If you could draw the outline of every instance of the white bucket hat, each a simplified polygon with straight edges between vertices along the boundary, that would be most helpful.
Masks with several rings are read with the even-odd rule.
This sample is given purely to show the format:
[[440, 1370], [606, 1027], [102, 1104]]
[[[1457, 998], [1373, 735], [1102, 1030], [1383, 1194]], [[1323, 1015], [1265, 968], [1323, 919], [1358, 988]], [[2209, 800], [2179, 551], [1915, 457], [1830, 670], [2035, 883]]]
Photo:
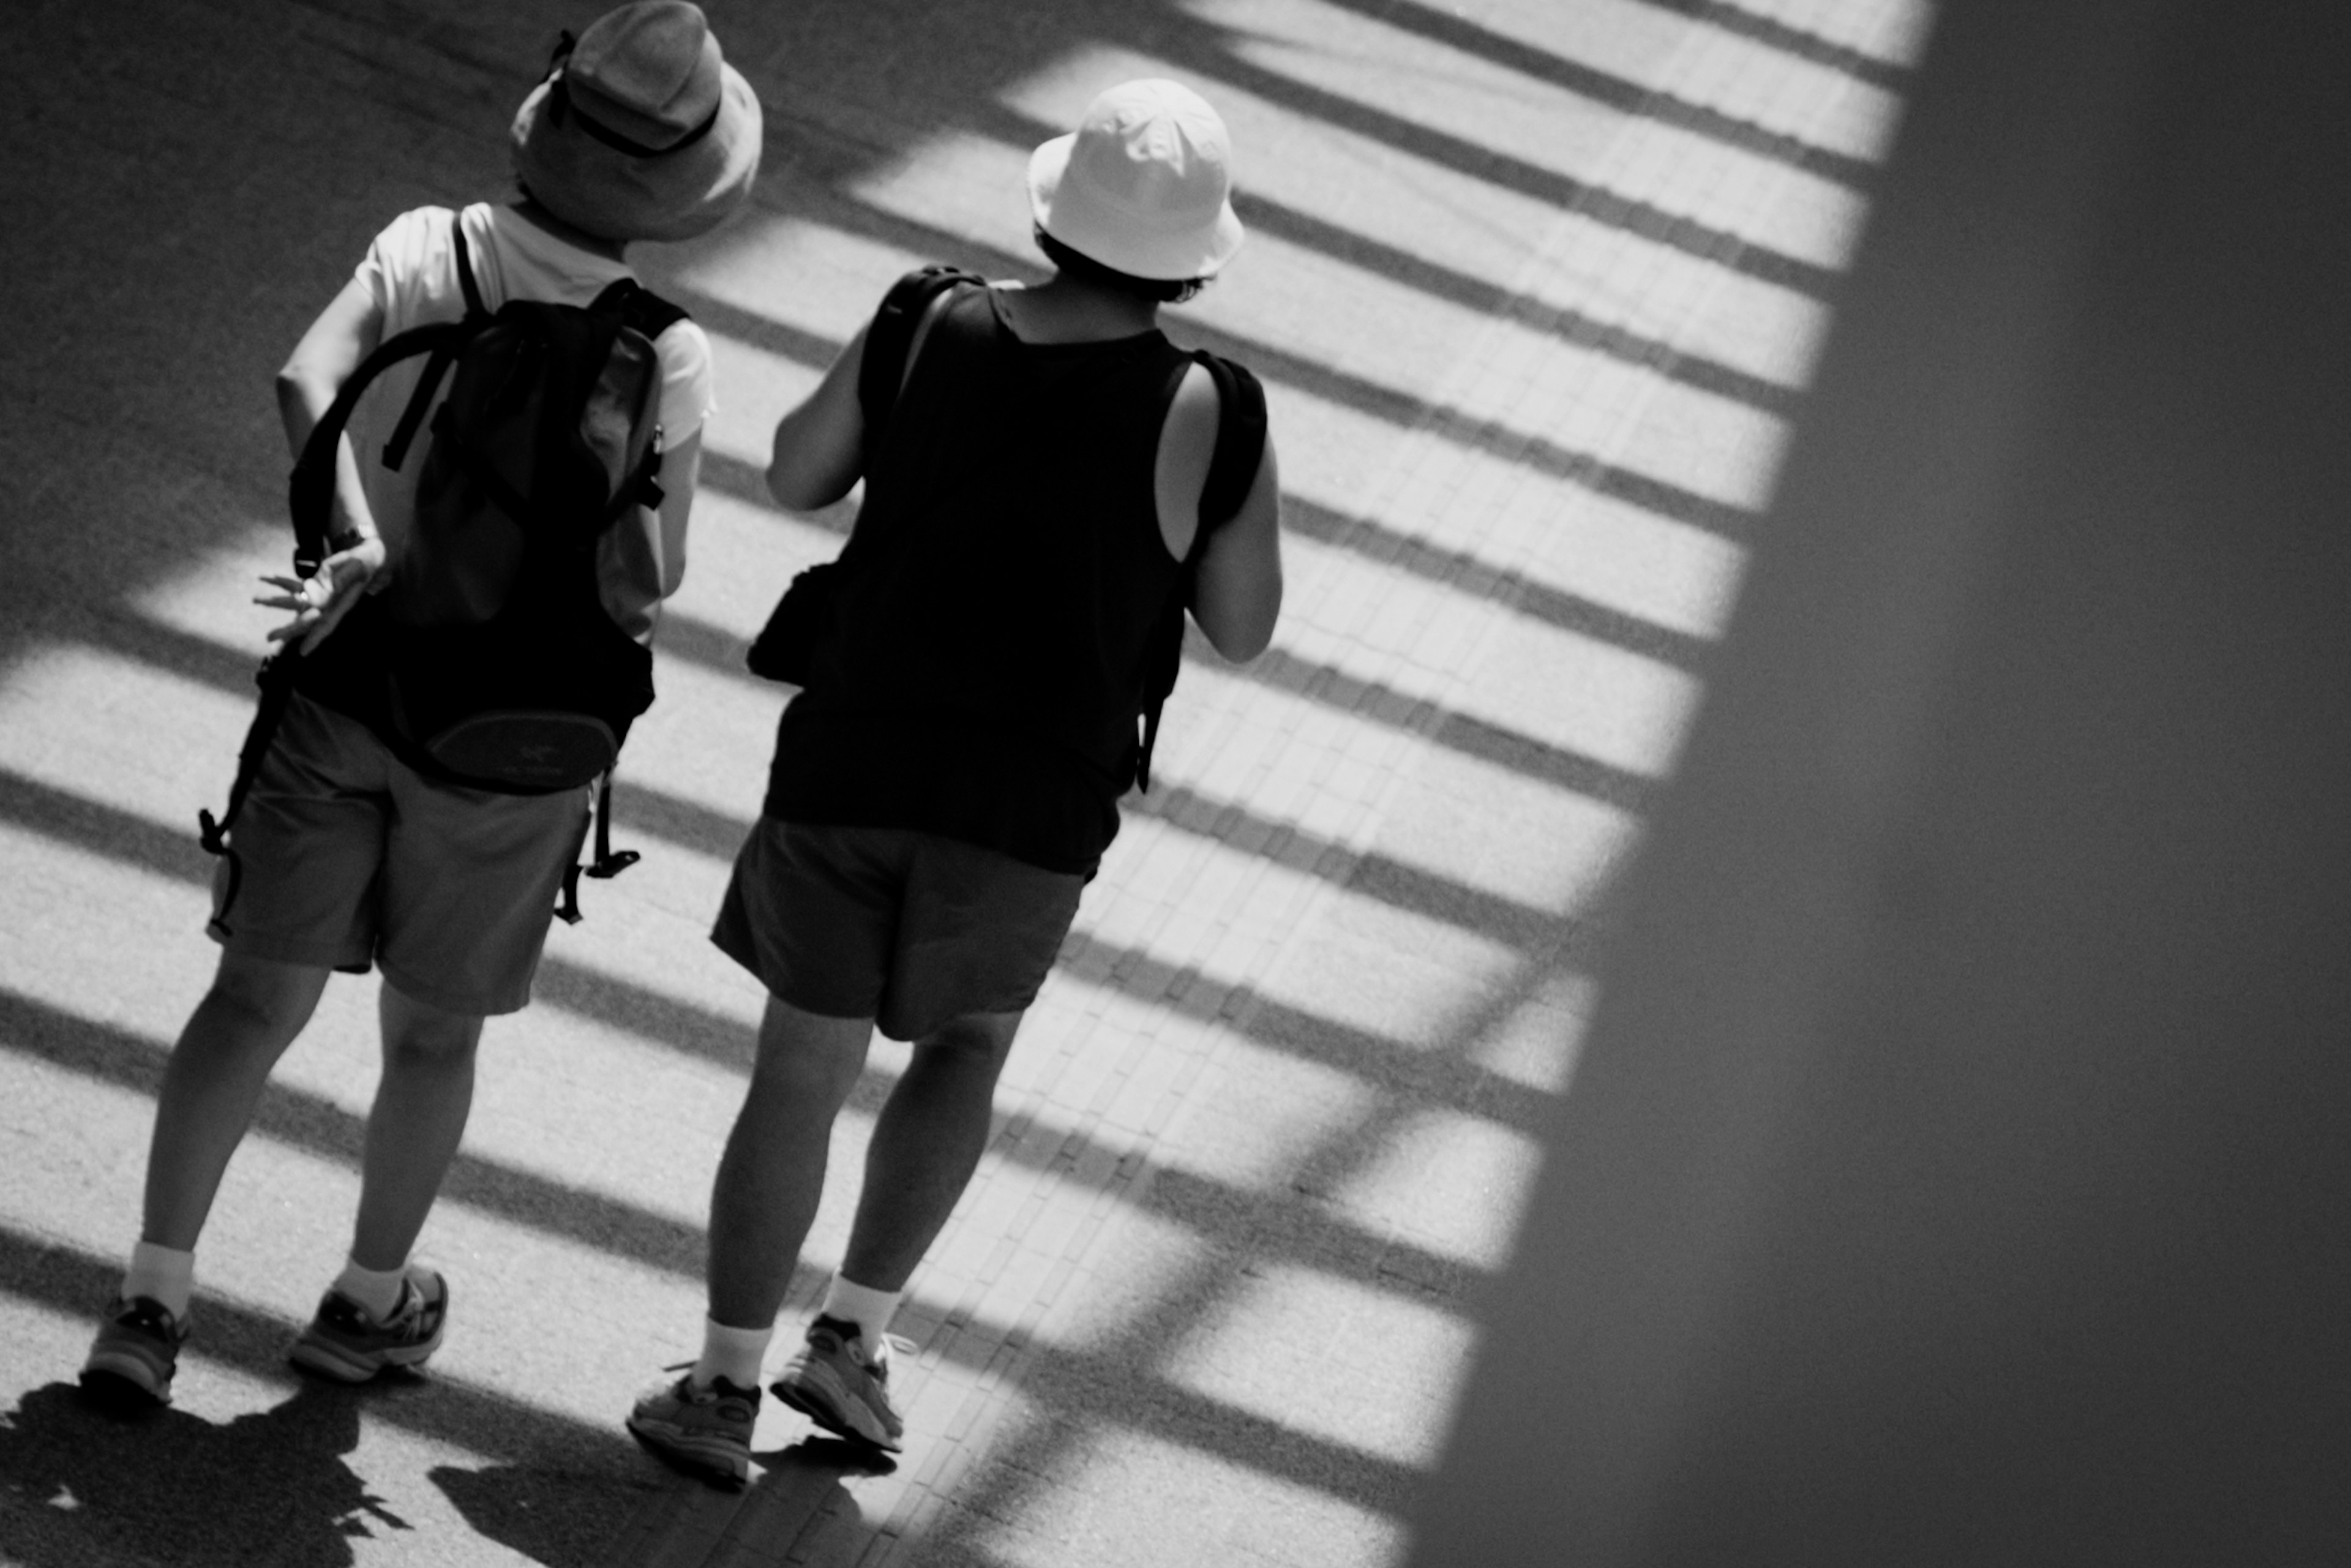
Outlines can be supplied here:
[[1092, 100], [1074, 132], [1045, 142], [1031, 155], [1028, 179], [1034, 222], [1050, 236], [1110, 268], [1144, 279], [1177, 280], [1211, 277], [1237, 252], [1245, 235], [1229, 202], [1229, 137], [1218, 114], [1200, 95], [1170, 79], [1144, 78], [1113, 87]]

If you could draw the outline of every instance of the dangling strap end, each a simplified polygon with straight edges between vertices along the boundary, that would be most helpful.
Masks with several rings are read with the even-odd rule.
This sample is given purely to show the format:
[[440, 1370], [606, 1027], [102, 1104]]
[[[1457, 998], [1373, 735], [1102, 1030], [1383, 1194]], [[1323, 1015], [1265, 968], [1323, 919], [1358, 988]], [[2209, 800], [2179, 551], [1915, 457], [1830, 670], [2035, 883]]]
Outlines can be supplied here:
[[578, 925], [582, 917], [578, 900], [578, 888], [581, 867], [576, 863], [566, 872], [561, 898], [555, 911], [556, 916], [569, 925]]
[[640, 852], [631, 850], [622, 850], [601, 854], [586, 870], [586, 875], [601, 880], [611, 878], [638, 862], [641, 858]]

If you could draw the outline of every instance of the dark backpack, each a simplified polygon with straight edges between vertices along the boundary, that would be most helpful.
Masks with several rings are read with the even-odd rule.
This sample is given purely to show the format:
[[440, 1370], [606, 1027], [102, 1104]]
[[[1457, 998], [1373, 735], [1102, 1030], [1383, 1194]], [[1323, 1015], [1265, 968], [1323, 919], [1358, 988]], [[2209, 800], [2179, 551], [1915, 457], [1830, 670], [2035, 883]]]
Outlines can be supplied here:
[[[582, 307], [516, 299], [491, 313], [482, 300], [462, 227], [452, 226], [465, 315], [404, 331], [380, 345], [350, 376], [308, 438], [288, 482], [298, 575], [313, 576], [327, 554], [339, 442], [362, 394], [389, 366], [422, 355], [427, 362], [382, 454], [387, 468], [402, 467], [444, 378], [450, 390], [431, 422], [408, 537], [389, 586], [357, 603], [314, 658], [282, 652], [262, 670], [263, 698], [223, 821], [201, 815], [204, 846], [217, 854], [292, 689], [351, 692], [388, 746], [420, 771], [453, 783], [507, 793], [549, 793], [605, 779], [592, 875], [610, 876], [638, 858], [609, 850], [610, 771], [632, 723], [653, 701], [651, 653], [612, 622], [601, 600], [598, 541], [633, 508], [659, 507], [661, 366], [652, 340], [685, 313], [624, 278]], [[565, 915], [576, 919], [574, 891], [567, 886]]]
[[[1180, 672], [1186, 617], [1196, 591], [1196, 568], [1212, 531], [1237, 516], [1253, 485], [1262, 456], [1268, 423], [1262, 386], [1248, 368], [1202, 350], [1192, 357], [1209, 371], [1219, 395], [1219, 431], [1202, 491], [1194, 543], [1185, 561], [1179, 591], [1173, 596], [1144, 645], [1144, 683], [1134, 773], [1136, 788], [1148, 791], [1150, 764], [1163, 709]], [[877, 449], [905, 378], [906, 361], [917, 327], [939, 295], [961, 284], [985, 285], [976, 274], [935, 264], [905, 275], [888, 291], [867, 332], [858, 389], [868, 458]], [[766, 678], [802, 685], [842, 566], [837, 559], [809, 567], [794, 578], [746, 659], [750, 670]]]

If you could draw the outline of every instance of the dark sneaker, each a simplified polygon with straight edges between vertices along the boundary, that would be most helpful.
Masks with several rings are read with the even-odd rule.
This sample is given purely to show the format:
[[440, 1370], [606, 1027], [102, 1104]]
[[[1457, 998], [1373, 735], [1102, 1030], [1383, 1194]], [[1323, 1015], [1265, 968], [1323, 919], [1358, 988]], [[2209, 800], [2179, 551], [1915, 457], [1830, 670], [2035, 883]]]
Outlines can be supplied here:
[[127, 1408], [169, 1404], [179, 1349], [188, 1335], [188, 1327], [158, 1301], [144, 1296], [112, 1300], [79, 1376], [81, 1387], [95, 1398]]
[[803, 1347], [792, 1357], [770, 1388], [786, 1405], [802, 1413], [826, 1430], [894, 1452], [902, 1450], [903, 1423], [891, 1405], [886, 1388], [887, 1363], [868, 1358], [856, 1325], [837, 1318], [821, 1315], [810, 1326]]
[[401, 1300], [388, 1318], [378, 1322], [360, 1304], [336, 1290], [328, 1291], [314, 1318], [289, 1350], [289, 1360], [305, 1370], [345, 1383], [364, 1383], [389, 1369], [421, 1366], [441, 1345], [447, 1311], [449, 1290], [438, 1271], [412, 1266], [404, 1281]]
[[750, 1468], [750, 1447], [761, 1396], [756, 1387], [746, 1389], [719, 1377], [706, 1389], [695, 1389], [689, 1374], [648, 1390], [636, 1402], [625, 1424], [632, 1435], [652, 1454], [676, 1468], [718, 1484], [737, 1488], [748, 1482]]

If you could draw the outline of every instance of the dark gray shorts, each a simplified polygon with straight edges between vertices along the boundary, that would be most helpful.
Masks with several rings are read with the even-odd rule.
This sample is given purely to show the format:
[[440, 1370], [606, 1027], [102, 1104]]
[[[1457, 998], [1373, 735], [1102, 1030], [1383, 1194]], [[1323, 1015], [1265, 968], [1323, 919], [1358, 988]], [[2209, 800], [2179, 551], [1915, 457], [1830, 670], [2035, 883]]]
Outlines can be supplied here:
[[1022, 1011], [1034, 1000], [1076, 913], [1084, 877], [1040, 869], [996, 851], [933, 834], [904, 830], [789, 823], [763, 816], [741, 849], [711, 938], [785, 1003], [823, 1017], [871, 1019], [892, 1040], [916, 1040], [964, 1014]]
[[526, 1007], [557, 897], [588, 824], [588, 789], [524, 798], [446, 785], [416, 774], [358, 721], [297, 695], [286, 712], [229, 838], [238, 870], [232, 899], [227, 859], [217, 863], [211, 935], [235, 952], [275, 961], [363, 972], [374, 962], [403, 994], [440, 1009], [465, 1014], [506, 1014]]

